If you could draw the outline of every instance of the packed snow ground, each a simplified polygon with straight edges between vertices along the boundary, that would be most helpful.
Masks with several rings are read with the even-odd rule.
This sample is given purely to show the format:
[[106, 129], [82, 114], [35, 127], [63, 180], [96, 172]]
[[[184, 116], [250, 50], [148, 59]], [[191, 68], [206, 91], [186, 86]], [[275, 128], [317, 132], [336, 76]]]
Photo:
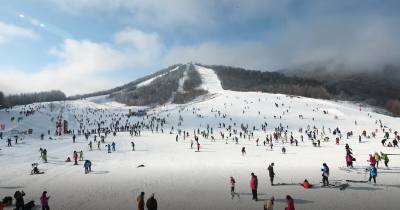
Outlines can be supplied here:
[[[72, 143], [72, 134], [54, 138], [55, 124], [51, 119], [58, 116], [61, 107], [65, 106], [64, 119], [68, 120], [70, 129], [74, 129], [76, 135], [79, 125], [74, 116], [83, 114], [83, 119], [89, 118], [91, 123], [103, 116], [100, 120], [106, 120], [105, 126], [109, 127], [112, 118], [118, 119], [132, 107], [112, 107], [104, 103], [97, 104], [94, 99], [60, 102], [52, 113], [47, 107], [15, 124], [15, 129], [20, 130], [35, 129], [32, 135], [21, 135], [25, 143], [15, 144], [13, 137], [13, 147], [7, 147], [6, 140], [11, 134], [12, 123], [9, 118], [20, 116], [19, 112], [26, 106], [15, 106], [8, 114], [5, 110], [0, 110], [0, 124], [6, 124], [1, 148], [0, 197], [11, 196], [18, 190], [26, 192], [25, 201], [34, 200], [40, 205], [39, 197], [45, 189], [51, 197], [49, 201], [51, 209], [137, 209], [136, 199], [142, 190], [146, 193], [145, 200], [154, 192], [160, 209], [261, 209], [265, 200], [273, 195], [275, 199], [275, 209], [283, 209], [286, 205], [285, 195], [292, 195], [296, 209], [396, 209], [400, 191], [399, 176], [399, 164], [400, 156], [391, 155], [389, 165], [392, 170], [378, 170], [377, 185], [350, 183], [346, 189], [341, 191], [337, 188], [320, 188], [322, 163], [327, 163], [330, 168], [330, 180], [366, 180], [364, 170], [368, 165], [368, 155], [380, 151], [391, 154], [398, 154], [398, 149], [382, 147], [380, 141], [384, 135], [375, 121], [380, 119], [385, 126], [392, 129], [391, 140], [399, 123], [397, 119], [377, 114], [364, 112], [329, 101], [304, 98], [292, 98], [277, 94], [224, 91], [216, 80], [216, 75], [204, 68], [198, 69], [209, 92], [221, 94], [216, 98], [187, 106], [171, 105], [157, 108], [149, 113], [158, 118], [165, 118], [164, 133], [146, 130], [141, 131], [141, 137], [131, 137], [128, 132], [118, 132], [116, 138], [110, 135], [106, 139], [106, 144], [116, 143], [116, 151], [108, 154], [104, 143], [99, 150], [95, 143], [91, 152], [83, 135], [77, 135], [77, 143]], [[263, 145], [266, 135], [272, 134], [280, 123], [299, 140], [299, 146], [274, 141], [273, 150]], [[321, 133], [323, 125], [330, 142], [321, 142], [321, 148], [313, 147], [310, 140], [304, 135], [304, 143], [300, 139], [299, 128], [307, 129], [307, 125], [316, 126]], [[255, 125], [254, 137], [250, 139], [239, 138], [239, 144], [221, 138], [220, 131], [229, 137], [229, 131], [219, 127], [219, 123], [240, 130], [240, 124], [248, 125], [250, 132]], [[92, 161], [92, 172], [85, 175], [82, 161], [77, 165], [65, 162], [68, 156], [72, 158], [73, 151], [84, 151], [84, 158]], [[194, 141], [193, 134], [194, 129], [207, 130], [207, 123], [213, 130], [214, 142], [199, 135], [200, 152], [195, 152], [195, 145], [190, 149], [190, 140]], [[348, 172], [337, 169], [346, 165], [344, 147], [347, 142], [353, 150], [355, 169]], [[250, 188], [251, 172], [257, 174], [259, 182], [258, 202], [253, 201]], [[297, 183], [294, 185], [270, 186], [267, 167], [271, 162], [275, 163], [275, 183]], [[142, 122], [149, 123], [149, 119], [141, 117], [122, 117], [119, 124]], [[358, 136], [365, 129], [369, 135], [378, 128], [377, 138], [370, 139], [362, 138], [362, 143], [358, 143]], [[327, 130], [337, 128], [341, 129], [343, 135], [340, 145], [335, 145], [335, 136]], [[230, 192], [230, 175], [236, 179], [235, 191], [240, 194], [240, 199], [236, 196], [232, 199]], [[30, 175], [31, 163], [39, 163], [39, 170], [46, 172], [41, 175]], [[42, 163], [39, 151], [40, 146], [48, 150], [48, 163]], [[305, 189], [299, 185], [306, 178], [315, 186], [309, 189]], [[184, 141], [182, 134], [176, 143], [177, 128], [190, 134]], [[107, 109], [106, 113], [87, 113], [85, 108], [98, 109]], [[349, 131], [354, 131], [354, 136], [347, 140], [345, 134]], [[260, 127], [264, 122], [268, 123], [266, 134]], [[246, 147], [247, 154], [242, 156], [241, 147]], [[281, 146], [286, 146], [286, 154], [281, 153]], [[118, 117], [104, 117], [111, 113], [119, 115]], [[183, 119], [182, 126], [178, 126], [180, 114]], [[40, 133], [46, 134], [44, 140], [40, 140]], [[50, 136], [56, 140], [49, 140], [48, 129], [52, 132]], [[85, 123], [86, 129], [96, 128]], [[134, 152], [131, 147], [132, 141], [136, 144]], [[330, 114], [323, 114], [322, 110], [328, 110]], [[173, 135], [168, 133], [174, 125]], [[147, 167], [137, 168], [141, 163]], [[259, 146], [254, 142], [260, 138]], [[299, 115], [303, 115], [305, 119], [299, 119]], [[14, 209], [14, 205], [4, 209]], [[93, 135], [88, 139], [93, 142]], [[333, 119], [336, 114], [338, 120]], [[227, 117], [221, 118], [224, 113]], [[221, 116], [216, 111], [220, 111]]]

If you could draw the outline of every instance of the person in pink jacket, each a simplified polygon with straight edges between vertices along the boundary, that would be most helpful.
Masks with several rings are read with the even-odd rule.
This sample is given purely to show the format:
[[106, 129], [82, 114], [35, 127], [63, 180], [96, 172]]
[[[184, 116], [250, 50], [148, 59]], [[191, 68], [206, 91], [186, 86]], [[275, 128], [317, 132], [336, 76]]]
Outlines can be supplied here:
[[44, 191], [41, 198], [40, 199], [42, 207], [42, 210], [50, 210], [50, 207], [48, 205], [48, 201], [51, 196], [47, 197], [46, 198], [47, 191]]
[[370, 159], [367, 161], [369, 161], [371, 165], [372, 163], [375, 167], [376, 161], [374, 156], [371, 155], [373, 154], [369, 154]]
[[285, 208], [285, 210], [295, 210], [294, 206], [294, 202], [290, 195], [288, 195], [286, 196], [287, 202], [288, 207]]

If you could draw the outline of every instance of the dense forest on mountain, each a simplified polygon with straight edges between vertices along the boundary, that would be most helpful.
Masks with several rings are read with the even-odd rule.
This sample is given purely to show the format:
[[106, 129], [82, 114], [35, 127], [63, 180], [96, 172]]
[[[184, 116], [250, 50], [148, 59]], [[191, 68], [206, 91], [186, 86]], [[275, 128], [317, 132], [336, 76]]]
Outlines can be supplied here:
[[60, 101], [64, 100], [67, 98], [65, 94], [59, 90], [51, 90], [53, 91], [48, 91], [29, 93], [11, 94], [7, 96], [4, 96], [3, 92], [0, 91], [0, 104], [2, 108], [11, 107], [17, 105], [23, 105], [32, 103], [37, 102], [41, 102]]
[[80, 94], [68, 97], [69, 100], [73, 100], [78, 99], [90, 97], [103, 95], [116, 94], [114, 93], [124, 90], [122, 91], [128, 92], [132, 91], [136, 89], [136, 85], [147, 80], [151, 79], [166, 73], [172, 70], [181, 65], [182, 64], [175, 64], [152, 74], [138, 79], [134, 81], [118, 87], [112, 89], [100, 91], [92, 93], [84, 94]]
[[278, 71], [288, 76], [292, 77], [311, 78], [323, 83], [321, 84], [330, 94], [331, 98], [352, 101], [362, 102], [374, 106], [384, 107], [394, 114], [394, 116], [399, 116], [400, 112], [400, 105], [399, 101], [400, 97], [400, 69], [392, 66], [387, 66], [382, 69], [365, 71], [359, 70], [351, 70], [342, 69], [332, 70], [322, 65], [317, 67], [309, 68], [302, 66], [285, 69]]
[[200, 96], [208, 93], [208, 91], [202, 89], [198, 89], [198, 88], [202, 83], [202, 79], [199, 73], [195, 68], [195, 66], [191, 63], [187, 65], [187, 69], [186, 78], [183, 84], [183, 91], [181, 92], [175, 92], [174, 97], [172, 102], [175, 103], [180, 104], [188, 102]]
[[141, 106], [148, 105], [154, 103], [163, 104], [165, 99], [166, 100], [172, 97], [172, 94], [176, 91], [179, 86], [179, 81], [183, 76], [186, 66], [184, 65], [180, 65], [177, 70], [173, 71], [168, 71], [162, 76], [155, 79], [149, 84], [130, 91], [125, 91], [121, 93], [110, 94], [109, 97], [115, 97], [115, 102], [123, 103], [129, 106]]

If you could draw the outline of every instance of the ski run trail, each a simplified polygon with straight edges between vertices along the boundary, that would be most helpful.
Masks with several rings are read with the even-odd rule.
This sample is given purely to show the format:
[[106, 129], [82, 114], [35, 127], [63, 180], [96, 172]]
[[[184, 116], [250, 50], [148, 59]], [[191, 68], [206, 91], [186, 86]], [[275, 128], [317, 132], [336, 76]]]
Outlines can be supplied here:
[[[36, 113], [27, 117], [19, 112], [24, 108], [36, 107], [39, 103], [13, 107], [8, 114], [3, 108], [0, 112], [0, 124], [6, 124], [1, 145], [0, 197], [13, 196], [16, 190], [25, 190], [25, 203], [33, 199], [39, 206], [41, 193], [46, 190], [50, 196], [49, 205], [52, 209], [137, 209], [137, 198], [142, 190], [145, 194], [145, 202], [153, 192], [158, 203], [158, 209], [174, 210], [179, 209], [201, 210], [263, 209], [263, 203], [273, 195], [275, 199], [274, 209], [285, 209], [287, 194], [294, 199], [295, 209], [396, 209], [400, 192], [400, 156], [390, 155], [389, 170], [383, 170], [380, 162], [376, 186], [366, 183], [351, 183], [343, 190], [321, 187], [323, 162], [330, 167], [330, 180], [340, 180], [343, 185], [348, 180], [367, 180], [370, 176], [363, 171], [369, 166], [369, 155], [380, 151], [390, 154], [399, 154], [399, 148], [381, 146], [384, 133], [375, 120], [381, 120], [387, 131], [392, 128], [388, 142], [392, 140], [400, 123], [398, 119], [370, 112], [366, 109], [347, 107], [332, 101], [254, 92], [235, 92], [223, 89], [216, 75], [212, 70], [196, 66], [203, 80], [202, 88], [218, 96], [208, 100], [186, 105], [169, 104], [148, 110], [149, 117], [125, 117], [129, 109], [136, 110], [147, 107], [129, 107], [106, 99], [102, 96], [73, 101], [55, 102], [56, 108], [51, 112], [47, 104]], [[93, 150], [89, 150], [88, 142], [93, 140], [93, 133], [86, 142], [84, 135], [77, 135], [80, 123], [76, 120], [81, 118], [86, 129], [96, 129], [97, 125], [86, 124], [101, 121], [106, 121], [102, 127], [110, 127], [113, 118], [118, 119], [121, 125], [143, 122], [148, 124], [152, 116], [167, 120], [162, 134], [160, 125], [159, 131], [141, 130], [140, 137], [130, 136], [128, 132], [120, 132], [114, 137], [110, 134], [98, 150], [97, 143], [93, 143]], [[288, 131], [288, 143], [291, 131], [299, 146], [273, 141], [273, 151], [262, 143], [271, 134], [281, 125]], [[75, 131], [76, 143], [72, 142], [72, 134], [54, 136], [56, 121], [63, 106], [63, 120], [68, 120], [69, 129]], [[304, 133], [308, 125], [319, 130], [317, 139], [321, 139], [322, 125], [329, 142], [321, 141], [321, 147], [315, 147]], [[92, 162], [92, 172], [84, 174], [83, 160], [74, 165], [72, 151], [83, 151], [84, 157]], [[338, 168], [345, 166], [345, 146], [348, 142], [355, 158], [354, 169], [347, 171]], [[252, 171], [258, 178], [258, 202], [252, 200], [250, 181]], [[33, 135], [17, 135], [24, 140], [16, 145], [12, 132], [13, 127], [19, 131], [33, 129]], [[253, 137], [244, 139], [239, 136], [241, 123], [250, 130], [256, 129]], [[274, 162], [275, 183], [288, 183], [271, 187], [267, 167]], [[362, 143], [358, 143], [358, 137], [364, 129], [369, 135], [378, 128], [376, 139], [362, 137]], [[230, 139], [222, 139], [220, 132], [229, 137], [228, 125], [232, 126], [232, 135], [239, 138], [238, 145]], [[236, 179], [235, 192], [240, 194], [232, 199], [230, 191], [230, 175]], [[197, 134], [197, 130], [207, 131], [207, 125], [214, 129], [208, 140]], [[331, 131], [338, 127], [343, 135], [339, 145], [335, 144], [335, 136]], [[38, 151], [40, 147], [48, 150], [48, 163], [43, 163]], [[31, 163], [39, 163], [38, 167], [44, 174], [30, 175]], [[190, 134], [184, 141], [183, 134], [175, 141], [178, 128]], [[116, 151], [107, 154], [106, 144], [116, 143]], [[193, 138], [194, 130], [199, 137], [200, 152], [196, 152], [196, 143]], [[308, 180], [313, 187], [307, 190], [298, 184]], [[23, 120], [13, 124], [10, 118], [24, 116]], [[12, 138], [13, 147], [7, 147], [7, 137]], [[351, 130], [355, 135], [347, 139], [345, 134]], [[265, 133], [261, 128], [263, 123], [268, 123]], [[246, 156], [241, 153], [241, 147], [246, 147]], [[178, 126], [180, 114], [183, 119], [182, 125]], [[282, 146], [286, 146], [286, 155], [281, 152]], [[135, 151], [132, 151], [131, 142], [135, 143]], [[192, 150], [189, 143], [192, 139], [194, 143]], [[15, 209], [14, 204], [4, 209]], [[65, 162], [68, 156], [73, 162]], [[233, 133], [233, 129], [238, 130], [237, 136]], [[256, 147], [256, 138], [261, 140]], [[217, 140], [211, 142], [212, 135]], [[43, 141], [39, 136], [45, 134]], [[51, 136], [46, 134], [51, 129]], [[303, 127], [303, 133], [298, 132]], [[173, 125], [174, 130], [169, 134]], [[141, 164], [146, 166], [137, 168]]]

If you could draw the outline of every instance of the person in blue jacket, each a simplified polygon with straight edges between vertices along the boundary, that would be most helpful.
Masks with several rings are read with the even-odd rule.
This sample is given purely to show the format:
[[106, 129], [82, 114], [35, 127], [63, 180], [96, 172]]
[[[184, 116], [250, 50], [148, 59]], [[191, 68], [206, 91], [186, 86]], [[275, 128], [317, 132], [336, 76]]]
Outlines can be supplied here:
[[109, 143], [106, 147], [108, 147], [108, 153], [111, 153], [111, 147]]
[[89, 173], [89, 169], [90, 163], [87, 159], [84, 165], [85, 171], [85, 173]]
[[377, 171], [376, 167], [372, 164], [370, 164], [371, 167], [367, 169], [366, 168], [366, 172], [368, 169], [370, 173], [369, 183], [371, 183], [371, 179], [373, 178], [374, 179], [374, 183], [376, 183]]
[[329, 173], [329, 168], [326, 163], [323, 163], [323, 166], [324, 168], [320, 170], [324, 173], [322, 174], [323, 180], [323, 186], [328, 186], [329, 184], [329, 179], [328, 181]]
[[115, 151], [115, 143], [114, 142], [112, 143], [113, 151]]

